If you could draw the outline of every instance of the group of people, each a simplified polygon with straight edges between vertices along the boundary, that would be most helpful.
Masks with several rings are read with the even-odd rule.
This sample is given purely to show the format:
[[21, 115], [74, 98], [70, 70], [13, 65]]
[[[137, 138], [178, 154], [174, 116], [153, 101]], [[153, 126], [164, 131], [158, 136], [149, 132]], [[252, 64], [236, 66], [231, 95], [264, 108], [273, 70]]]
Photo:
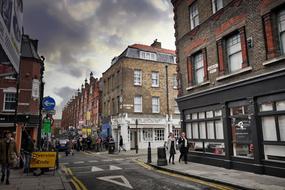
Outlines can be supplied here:
[[167, 147], [166, 147], [169, 152], [169, 163], [175, 164], [174, 162], [176, 151], [176, 144], [178, 143], [178, 148], [180, 152], [179, 161], [180, 163], [182, 158], [186, 165], [187, 163], [187, 156], [189, 147], [188, 142], [188, 141], [184, 132], [182, 132], [180, 137], [179, 138], [177, 142], [177, 140], [174, 135], [174, 133], [170, 133], [167, 143]]

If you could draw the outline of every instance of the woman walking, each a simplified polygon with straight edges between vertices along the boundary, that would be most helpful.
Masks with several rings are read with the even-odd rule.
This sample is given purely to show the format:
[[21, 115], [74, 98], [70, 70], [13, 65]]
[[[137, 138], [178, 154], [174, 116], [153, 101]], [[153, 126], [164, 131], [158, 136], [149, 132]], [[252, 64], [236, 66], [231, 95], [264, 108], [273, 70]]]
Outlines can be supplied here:
[[184, 132], [182, 132], [178, 142], [179, 143], [180, 151], [181, 155], [180, 153], [179, 161], [179, 163], [182, 157], [183, 157], [183, 159], [185, 163], [186, 164], [187, 164], [187, 160], [188, 148], [188, 141], [186, 137]]
[[172, 160], [172, 164], [176, 164], [174, 162], [176, 152], [175, 149], [175, 144], [176, 140], [173, 133], [170, 133], [170, 135], [168, 139], [168, 148], [170, 156], [169, 157], [169, 163], [171, 163], [171, 158]]

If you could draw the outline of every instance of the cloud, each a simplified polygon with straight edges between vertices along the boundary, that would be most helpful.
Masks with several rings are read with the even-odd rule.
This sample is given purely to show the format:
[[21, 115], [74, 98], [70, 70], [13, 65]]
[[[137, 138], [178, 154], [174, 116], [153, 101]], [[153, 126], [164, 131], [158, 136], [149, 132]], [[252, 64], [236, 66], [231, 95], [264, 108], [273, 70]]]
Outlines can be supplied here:
[[[174, 35], [172, 6], [169, 0], [65, 0], [29, 0], [24, 2], [24, 22], [25, 32], [33, 38], [39, 39], [39, 50], [42, 55], [46, 57], [46, 63], [45, 80], [46, 84], [45, 93], [47, 95], [53, 96], [60, 102], [66, 99], [69, 96], [61, 96], [60, 92], [66, 94], [70, 92], [65, 87], [78, 88], [91, 71], [98, 77], [109, 67], [113, 57], [119, 55], [129, 44], [138, 43], [150, 44], [156, 38], [161, 41], [163, 47], [174, 49]], [[60, 88], [66, 89], [61, 92]]]

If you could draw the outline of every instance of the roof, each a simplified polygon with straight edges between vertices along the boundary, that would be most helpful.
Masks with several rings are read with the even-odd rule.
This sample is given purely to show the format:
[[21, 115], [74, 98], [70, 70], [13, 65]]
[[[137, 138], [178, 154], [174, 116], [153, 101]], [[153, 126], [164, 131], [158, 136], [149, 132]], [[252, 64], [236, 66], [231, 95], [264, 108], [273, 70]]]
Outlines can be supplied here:
[[27, 58], [32, 58], [40, 60], [42, 59], [40, 57], [35, 46], [35, 44], [34, 44], [32, 39], [30, 39], [28, 35], [23, 35], [22, 39], [21, 52], [21, 56]]
[[140, 44], [134, 44], [129, 46], [130, 48], [134, 48], [150, 52], [157, 52], [167, 54], [171, 54], [175, 55], [175, 51], [173, 50], [166, 49], [160, 48], [156, 48], [151, 46]]

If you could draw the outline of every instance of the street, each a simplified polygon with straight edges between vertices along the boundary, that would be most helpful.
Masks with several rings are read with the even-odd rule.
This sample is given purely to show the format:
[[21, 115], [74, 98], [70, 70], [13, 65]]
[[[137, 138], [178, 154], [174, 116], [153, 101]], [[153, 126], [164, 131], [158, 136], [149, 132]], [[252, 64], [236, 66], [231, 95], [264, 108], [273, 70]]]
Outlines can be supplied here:
[[204, 189], [232, 189], [224, 186], [188, 178], [184, 176], [180, 177], [166, 172], [156, 171], [150, 168], [145, 164], [134, 159], [136, 158], [117, 155], [110, 157], [107, 153], [76, 152], [74, 156], [69, 155], [67, 158], [64, 154], [61, 154], [60, 162], [60, 166], [64, 168], [66, 172], [70, 176], [73, 186], [76, 190], [81, 189], [96, 190], [129, 189], [146, 190], [187, 189], [195, 190]]

